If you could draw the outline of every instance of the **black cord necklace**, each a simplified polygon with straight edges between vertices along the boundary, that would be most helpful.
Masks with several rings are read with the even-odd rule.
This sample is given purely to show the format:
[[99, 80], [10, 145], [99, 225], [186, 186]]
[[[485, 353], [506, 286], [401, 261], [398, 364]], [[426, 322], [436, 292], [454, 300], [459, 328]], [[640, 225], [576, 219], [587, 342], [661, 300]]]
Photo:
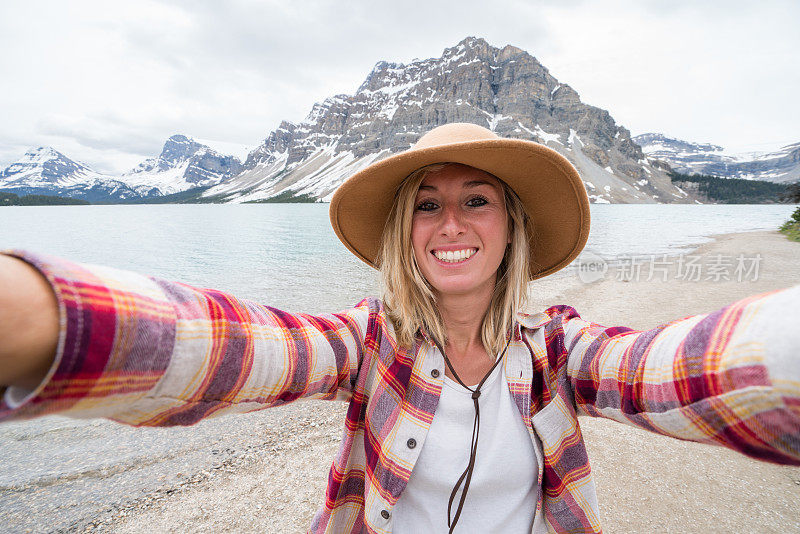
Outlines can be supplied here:
[[[479, 398], [481, 394], [481, 387], [503, 358], [510, 343], [512, 335], [509, 338], [501, 354], [496, 360], [492, 367], [474, 389], [467, 386], [459, 377], [441, 345], [436, 341], [436, 345], [443, 356], [446, 364], [459, 384], [472, 393], [472, 397], [475, 409], [475, 413], [468, 465], [457, 481], [451, 493], [448, 503], [448, 521], [449, 533], [451, 534], [454, 530], [462, 511], [474, 469], [477, 452], [478, 438], [480, 426]], [[454, 499], [463, 482], [464, 487], [459, 500], [454, 517], [450, 518]]]

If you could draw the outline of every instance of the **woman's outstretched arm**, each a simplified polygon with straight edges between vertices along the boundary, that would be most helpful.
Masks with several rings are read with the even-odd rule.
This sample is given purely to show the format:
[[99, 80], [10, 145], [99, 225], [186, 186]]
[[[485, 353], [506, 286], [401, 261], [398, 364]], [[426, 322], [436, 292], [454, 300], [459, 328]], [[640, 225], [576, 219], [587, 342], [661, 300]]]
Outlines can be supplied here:
[[58, 304], [54, 293], [46, 279], [32, 266], [21, 260], [10, 256], [0, 255], [0, 392], [7, 386], [15, 386], [32, 390], [43, 380], [55, 357], [58, 340], [59, 326]]
[[4, 372], [10, 384], [0, 398], [0, 422], [57, 413], [81, 418], [102, 417], [137, 426], [190, 425], [204, 418], [226, 413], [251, 411], [306, 398], [348, 398], [361, 375], [362, 365], [377, 355], [386, 323], [380, 301], [368, 298], [354, 308], [338, 313], [315, 316], [289, 313], [216, 290], [204, 289], [114, 268], [82, 264], [53, 256], [12, 251], [8, 254], [24, 259], [3, 258], [3, 284], [12, 286], [1, 302], [16, 303], [20, 296], [39, 295], [17, 312], [18, 303], [3, 307], [14, 333], [12, 344], [1, 338], [3, 361], [12, 362]]
[[688, 317], [642, 332], [621, 328], [608, 328], [582, 320], [572, 308], [564, 307], [548, 310], [554, 316], [549, 337], [560, 342], [550, 344], [549, 352], [563, 352], [566, 369], [578, 410], [589, 415], [609, 418], [676, 438], [725, 446], [755, 458], [776, 463], [800, 465], [800, 285], [742, 299], [712, 313]]

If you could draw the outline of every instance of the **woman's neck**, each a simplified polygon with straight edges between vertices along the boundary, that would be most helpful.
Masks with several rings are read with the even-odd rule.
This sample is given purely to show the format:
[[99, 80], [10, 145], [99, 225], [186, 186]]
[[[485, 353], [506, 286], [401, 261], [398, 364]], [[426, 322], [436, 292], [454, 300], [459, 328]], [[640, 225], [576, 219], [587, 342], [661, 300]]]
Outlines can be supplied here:
[[438, 309], [443, 321], [448, 340], [447, 344], [448, 356], [452, 353], [454, 357], [466, 354], [478, 349], [482, 349], [481, 330], [483, 321], [490, 304], [494, 288], [490, 287], [479, 293], [473, 293], [466, 295], [440, 295], [437, 300]]

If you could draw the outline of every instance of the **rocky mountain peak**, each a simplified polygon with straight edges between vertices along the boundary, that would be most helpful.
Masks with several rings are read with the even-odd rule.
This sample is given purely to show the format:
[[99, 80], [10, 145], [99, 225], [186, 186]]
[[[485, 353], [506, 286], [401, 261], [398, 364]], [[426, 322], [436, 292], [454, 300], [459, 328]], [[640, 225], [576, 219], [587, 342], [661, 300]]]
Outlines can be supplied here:
[[176, 193], [195, 187], [217, 185], [240, 171], [242, 167], [241, 162], [233, 156], [220, 154], [214, 150], [190, 137], [178, 134], [167, 139], [159, 156], [155, 158], [149, 158], [127, 173], [123, 177], [127, 183], [143, 196], [150, 196]]
[[493, 46], [482, 38], [474, 37], [467, 37], [456, 45], [445, 49], [441, 58], [441, 61], [450, 62], [462, 59], [473, 60], [477, 59], [488, 63], [496, 67], [498, 63], [520, 58], [527, 60], [532, 60], [541, 67], [541, 66], [535, 58], [523, 50], [511, 45], [507, 45], [501, 49]]
[[[607, 111], [583, 103], [575, 90], [555, 78], [532, 54], [510, 45], [499, 48], [478, 37], [467, 37], [454, 46], [446, 48], [440, 57], [412, 61], [407, 64], [388, 61], [378, 61], [354, 94], [332, 96], [314, 105], [305, 119], [298, 124], [283, 121], [248, 158], [241, 174], [207, 194], [229, 199], [257, 200], [289, 191], [327, 199], [344, 178], [370, 162], [410, 147], [424, 132], [446, 123], [469, 122], [489, 128], [501, 136], [533, 140], [558, 150], [579, 167], [584, 167], [592, 198], [598, 201], [653, 201], [653, 196], [681, 196], [661, 170], [650, 169], [640, 147], [632, 141], [628, 130], [618, 125]], [[657, 188], [651, 184], [655, 177], [661, 183]]]
[[94, 201], [116, 201], [178, 193], [195, 187], [216, 185], [241, 171], [241, 162], [233, 156], [223, 156], [206, 145], [184, 135], [174, 135], [167, 139], [159, 156], [147, 159], [131, 171], [119, 177], [100, 174], [86, 166], [72, 160], [50, 147], [39, 147], [30, 150], [18, 161], [0, 172], [0, 188], [22, 194], [54, 194]]
[[634, 140], [643, 147], [648, 147], [648, 152], [655, 150], [658, 145], [671, 150], [691, 153], [696, 152], [719, 152], [725, 150], [722, 146], [706, 143], [698, 143], [690, 142], [670, 137], [660, 133], [647, 133], [636, 136]]
[[177, 134], [168, 138], [164, 144], [161, 152], [158, 157], [152, 158], [148, 158], [127, 174], [147, 172], [146, 173], [167, 171], [181, 166], [190, 160], [206, 153], [211, 153], [217, 156], [222, 157], [207, 146], [200, 143], [191, 138], [184, 135]]
[[39, 147], [29, 149], [18, 162], [21, 163], [41, 163], [53, 159], [61, 158], [68, 159], [64, 155], [51, 147], [47, 146], [41, 146]]
[[485, 39], [470, 36], [465, 38], [454, 46], [445, 49], [440, 59], [444, 61], [452, 61], [469, 55], [473, 56], [487, 56], [493, 48]]
[[525, 51], [519, 48], [515, 47], [511, 45], [507, 45], [501, 49], [498, 57], [498, 61], [506, 61], [514, 58], [518, 56], [523, 56], [528, 54]]
[[764, 180], [782, 183], [788, 183], [800, 180], [800, 143], [786, 146], [777, 151], [765, 152], [756, 150], [738, 153], [730, 153], [721, 146], [709, 143], [699, 143], [682, 140], [657, 133], [647, 133], [634, 137], [635, 142], [639, 144], [650, 159], [664, 162], [676, 171], [686, 174], [702, 174], [733, 178]]
[[57, 181], [63, 176], [90, 170], [84, 165], [74, 161], [53, 148], [48, 146], [41, 146], [28, 150], [19, 160], [8, 167], [0, 173], [0, 177], [9, 178], [14, 175], [27, 176], [34, 174], [42, 181]]
[[206, 150], [212, 150], [207, 147], [184, 135], [177, 134], [172, 136], [167, 139], [158, 158], [159, 162], [159, 167], [163, 169], [174, 166], [196, 155], [199, 151]]
[[120, 200], [135, 197], [136, 193], [124, 184], [110, 176], [99, 173], [80, 163], [72, 160], [52, 147], [38, 147], [27, 151], [23, 157], [0, 172], [0, 190], [11, 192], [21, 195], [37, 194], [67, 196], [94, 201]]

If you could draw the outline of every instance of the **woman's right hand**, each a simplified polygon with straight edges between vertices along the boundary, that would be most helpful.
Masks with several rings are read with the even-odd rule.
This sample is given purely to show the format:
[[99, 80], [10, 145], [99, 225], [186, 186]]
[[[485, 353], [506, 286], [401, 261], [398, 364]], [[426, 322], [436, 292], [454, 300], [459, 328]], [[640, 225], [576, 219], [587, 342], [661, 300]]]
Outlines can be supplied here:
[[5, 386], [15, 386], [33, 390], [42, 382], [54, 360], [59, 336], [59, 317], [57, 300], [50, 285], [41, 273], [25, 262], [16, 258], [0, 254], [0, 390]]

